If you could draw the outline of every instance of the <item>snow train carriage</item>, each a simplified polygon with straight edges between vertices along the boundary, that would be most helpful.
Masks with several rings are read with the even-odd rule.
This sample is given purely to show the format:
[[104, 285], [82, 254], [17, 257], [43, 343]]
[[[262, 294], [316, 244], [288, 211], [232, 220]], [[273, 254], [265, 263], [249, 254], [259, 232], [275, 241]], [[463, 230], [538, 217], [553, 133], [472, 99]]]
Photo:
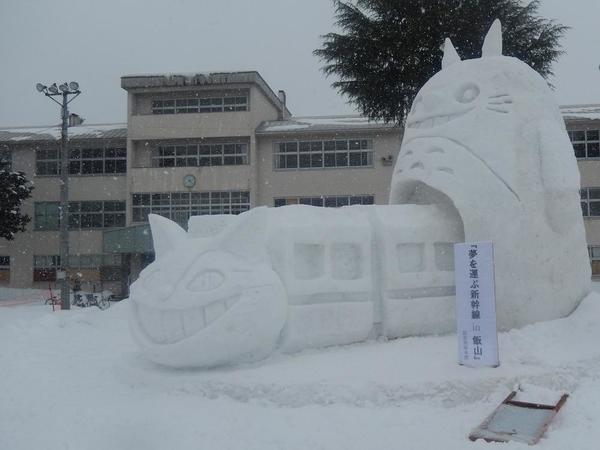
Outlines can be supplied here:
[[[157, 253], [157, 260], [142, 273], [132, 297], [136, 299], [132, 328], [139, 341], [160, 363], [166, 358], [169, 365], [193, 365], [208, 366], [240, 359], [256, 359], [255, 350], [271, 352], [275, 346], [289, 352], [307, 348], [356, 342], [377, 336], [396, 337], [452, 331], [454, 320], [453, 242], [463, 241], [462, 229], [452, 212], [435, 205], [411, 205], [354, 206], [332, 209], [298, 205], [275, 208], [257, 208], [237, 216], [195, 216], [190, 219], [187, 233], [168, 220], [157, 216], [151, 218], [152, 231]], [[201, 347], [209, 341], [211, 353], [221, 352], [217, 359], [202, 354], [191, 364], [189, 351], [178, 352], [176, 348], [191, 338]], [[255, 295], [255, 305], [242, 314], [242, 299]], [[218, 263], [225, 255], [233, 256], [241, 267]], [[267, 292], [260, 290], [266, 286], [280, 285], [282, 289]], [[238, 333], [245, 338], [236, 340], [233, 332], [238, 326], [244, 329]], [[205, 305], [200, 313], [191, 311], [192, 305]], [[176, 359], [179, 353], [185, 353], [185, 363]], [[189, 323], [196, 314], [201, 325]], [[183, 311], [179, 318], [168, 310]], [[236, 306], [240, 322], [227, 316], [236, 316]], [[224, 296], [219, 291], [227, 292], [227, 300], [220, 301]], [[270, 335], [256, 338], [256, 332]], [[228, 319], [237, 324], [227, 326]], [[281, 320], [277, 319], [282, 304]]]

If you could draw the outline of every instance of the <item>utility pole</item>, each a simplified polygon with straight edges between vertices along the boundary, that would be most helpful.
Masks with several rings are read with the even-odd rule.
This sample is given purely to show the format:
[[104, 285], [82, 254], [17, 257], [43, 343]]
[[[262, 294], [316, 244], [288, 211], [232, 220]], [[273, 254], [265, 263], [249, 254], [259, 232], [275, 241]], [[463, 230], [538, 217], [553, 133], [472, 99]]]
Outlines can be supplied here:
[[[64, 83], [57, 87], [56, 82], [50, 86], [46, 86], [40, 83], [35, 86], [38, 92], [42, 93], [61, 107], [61, 133], [60, 156], [60, 175], [61, 179], [60, 190], [59, 222], [60, 224], [60, 245], [59, 249], [60, 255], [60, 272], [62, 276], [61, 291], [61, 309], [70, 310], [69, 255], [69, 236], [68, 219], [69, 197], [69, 160], [68, 137], [68, 124], [69, 120], [68, 105], [74, 99], [81, 94], [78, 83], [71, 80], [70, 84]], [[53, 97], [63, 97], [60, 102]], [[69, 95], [73, 95], [70, 100]]]

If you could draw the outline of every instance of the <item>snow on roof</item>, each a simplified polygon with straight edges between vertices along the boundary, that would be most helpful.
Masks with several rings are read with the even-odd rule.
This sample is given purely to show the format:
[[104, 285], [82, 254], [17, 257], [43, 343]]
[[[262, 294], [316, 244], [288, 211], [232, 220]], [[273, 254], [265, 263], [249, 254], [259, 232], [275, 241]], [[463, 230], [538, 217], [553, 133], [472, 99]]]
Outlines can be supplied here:
[[560, 107], [561, 112], [565, 120], [600, 120], [600, 104], [581, 104], [579, 105], [564, 105]]
[[[61, 126], [47, 126], [45, 127], [20, 127], [0, 129], [0, 141], [5, 142], [38, 141], [45, 141], [60, 140], [61, 136]], [[92, 124], [69, 127], [68, 133], [70, 139], [125, 139], [127, 135], [127, 123], [114, 123], [112, 124]]]
[[354, 129], [364, 130], [371, 129], [383, 130], [390, 129], [398, 129], [399, 127], [392, 122], [386, 123], [382, 121], [370, 120], [367, 117], [355, 115], [357, 116], [325, 116], [303, 117], [290, 118], [285, 120], [270, 121], [264, 122], [260, 125], [256, 131], [257, 134], [267, 134], [300, 131], [346, 131]]

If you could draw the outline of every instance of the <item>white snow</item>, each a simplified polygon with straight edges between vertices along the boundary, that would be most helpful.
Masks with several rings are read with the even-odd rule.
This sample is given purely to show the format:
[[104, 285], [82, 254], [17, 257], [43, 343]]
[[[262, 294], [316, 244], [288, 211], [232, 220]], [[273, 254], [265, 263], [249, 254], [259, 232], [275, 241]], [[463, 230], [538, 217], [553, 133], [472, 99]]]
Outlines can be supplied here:
[[590, 104], [588, 105], [564, 105], [560, 107], [561, 112], [563, 116], [566, 120], [600, 120], [600, 104]]
[[537, 447], [543, 450], [596, 450], [600, 436], [600, 391], [597, 380], [600, 369], [600, 295], [592, 294], [567, 318], [532, 325], [499, 334], [501, 366], [495, 369], [471, 369], [456, 365], [456, 335], [422, 337], [356, 344], [287, 355], [276, 354], [261, 364], [207, 371], [167, 369], [153, 364], [142, 357], [131, 340], [127, 323], [128, 299], [103, 312], [96, 308], [55, 312], [40, 303], [0, 308], [0, 353], [3, 387], [0, 391], [0, 448], [13, 450], [50, 449], [122, 450], [271, 449], [369, 449], [452, 450], [501, 448], [507, 450], [529, 448], [517, 443], [498, 445], [467, 441], [467, 435], [520, 383], [525, 389], [526, 401], [551, 402], [554, 395], [566, 390], [571, 396]]
[[[21, 141], [41, 139], [45, 140], [50, 139], [59, 140], [61, 137], [61, 126], [50, 126], [48, 127], [24, 127], [4, 128], [0, 129], [0, 133], [5, 140], [18, 142]], [[101, 138], [108, 132], [120, 131], [122, 132], [126, 131], [127, 125], [124, 123], [113, 123], [109, 124], [92, 124], [69, 127], [68, 131], [69, 137], [74, 138], [81, 136], [85, 136], [93, 138]]]
[[366, 117], [360, 116], [315, 116], [313, 117], [296, 117], [281, 121], [273, 121], [265, 122], [258, 128], [258, 133], [271, 133], [293, 131], [328, 129], [354, 129], [377, 128], [393, 128], [398, 127], [394, 124], [376, 120], [371, 120]]
[[[465, 242], [492, 241], [494, 245], [496, 299], [498, 324], [503, 330], [564, 316], [571, 312], [586, 294], [590, 271], [584, 225], [579, 203], [580, 180], [577, 164], [562, 116], [547, 82], [536, 72], [518, 59], [501, 55], [501, 24], [495, 21], [485, 39], [481, 57], [452, 63], [428, 80], [416, 97], [406, 121], [405, 133], [392, 178], [390, 200], [391, 204], [432, 203], [455, 208], [462, 222]], [[448, 42], [446, 62], [453, 60], [455, 51]]]

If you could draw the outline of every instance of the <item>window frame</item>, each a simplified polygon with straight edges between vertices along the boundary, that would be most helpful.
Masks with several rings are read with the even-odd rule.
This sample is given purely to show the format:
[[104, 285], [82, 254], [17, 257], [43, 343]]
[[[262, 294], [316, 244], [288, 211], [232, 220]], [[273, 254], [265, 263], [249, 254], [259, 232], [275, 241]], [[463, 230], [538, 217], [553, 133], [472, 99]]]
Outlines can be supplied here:
[[157, 115], [185, 114], [194, 113], [200, 114], [213, 113], [246, 112], [250, 111], [250, 93], [247, 92], [242, 94], [236, 93], [217, 95], [216, 94], [210, 95], [206, 94], [186, 97], [174, 98], [150, 98], [150, 115]]
[[273, 142], [273, 171], [355, 169], [374, 168], [374, 150], [372, 138], [359, 137], [343, 139], [338, 138], [330, 139], [300, 139]]
[[[600, 159], [600, 128], [587, 128], [585, 129], [571, 129], [567, 130], [568, 135], [573, 148], [574, 153], [577, 160], [596, 160]], [[584, 152], [586, 156], [577, 156], [578, 149]], [[577, 133], [583, 133], [583, 138], [575, 139]], [[590, 152], [590, 147], [593, 147], [594, 156], [589, 156]], [[588, 136], [591, 134], [596, 136]]]
[[147, 223], [147, 215], [151, 213], [160, 215], [184, 225], [191, 216], [200, 215], [225, 214], [239, 214], [250, 209], [250, 191], [242, 191], [233, 190], [229, 191], [212, 191], [192, 192], [188, 191], [168, 192], [138, 192], [132, 193], [132, 223]]
[[158, 145], [152, 149], [152, 159], [151, 164], [153, 168], [192, 167], [205, 167], [226, 166], [249, 165], [250, 157], [250, 144], [246, 142], [195, 142], [189, 143], [170, 143]]
[[297, 204], [319, 207], [338, 207], [356, 205], [371, 205], [375, 204], [375, 194], [357, 194], [355, 195], [333, 195], [311, 196], [297, 196], [275, 197], [273, 200], [274, 207], [278, 207]]
[[[104, 176], [123, 176], [127, 174], [127, 151], [126, 146], [107, 144], [100, 146], [85, 145], [81, 146], [70, 145], [68, 150], [69, 152], [69, 177]], [[51, 177], [60, 176], [61, 172], [61, 148], [47, 147], [35, 149], [35, 177]], [[47, 156], [51, 151], [54, 156]], [[39, 156], [45, 153], [44, 158]], [[41, 166], [46, 168], [40, 171]], [[107, 169], [112, 166], [112, 170]], [[48, 170], [49, 166], [53, 170]]]

